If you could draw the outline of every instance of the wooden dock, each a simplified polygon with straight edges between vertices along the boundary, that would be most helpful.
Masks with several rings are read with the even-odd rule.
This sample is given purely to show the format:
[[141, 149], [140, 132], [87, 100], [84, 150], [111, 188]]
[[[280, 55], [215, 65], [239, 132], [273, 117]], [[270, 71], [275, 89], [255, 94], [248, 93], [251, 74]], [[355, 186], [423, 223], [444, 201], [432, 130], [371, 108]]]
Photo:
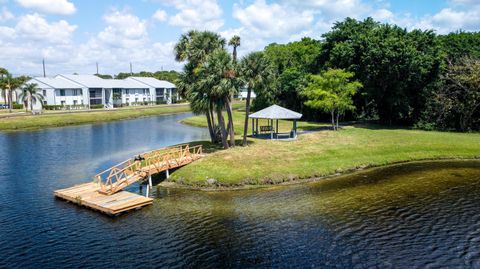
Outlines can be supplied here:
[[69, 188], [57, 190], [54, 193], [55, 196], [88, 208], [96, 210], [109, 215], [116, 215], [129, 210], [136, 209], [153, 204], [153, 199], [129, 192], [125, 191], [121, 191], [111, 195], [104, 195], [99, 192], [100, 186], [96, 183], [92, 182], [73, 186]]
[[[69, 188], [57, 190], [53, 193], [56, 197], [111, 215], [116, 215], [123, 212], [149, 205], [153, 203], [153, 199], [148, 197], [148, 190], [152, 187], [151, 178], [152, 175], [165, 171], [168, 178], [169, 170], [186, 165], [202, 157], [202, 146], [196, 146], [183, 145], [174, 147], [161, 149], [141, 154], [114, 166], [94, 176], [94, 182], [77, 185]], [[148, 178], [149, 184], [146, 197], [122, 190], [126, 187], [136, 182], [144, 180]]]

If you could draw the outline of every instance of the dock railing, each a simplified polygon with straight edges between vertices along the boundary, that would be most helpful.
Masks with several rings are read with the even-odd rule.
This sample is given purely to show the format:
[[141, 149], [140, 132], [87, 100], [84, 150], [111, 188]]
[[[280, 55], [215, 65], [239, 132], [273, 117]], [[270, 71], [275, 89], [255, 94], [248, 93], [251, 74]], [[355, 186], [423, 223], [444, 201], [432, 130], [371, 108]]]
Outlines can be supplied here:
[[109, 168], [101, 172], [94, 176], [94, 180], [99, 184], [101, 193], [110, 194], [117, 192], [130, 185], [151, 175], [182, 166], [192, 162], [202, 157], [203, 155], [203, 150], [202, 145], [192, 146], [186, 144], [173, 147], [160, 149], [144, 153]]

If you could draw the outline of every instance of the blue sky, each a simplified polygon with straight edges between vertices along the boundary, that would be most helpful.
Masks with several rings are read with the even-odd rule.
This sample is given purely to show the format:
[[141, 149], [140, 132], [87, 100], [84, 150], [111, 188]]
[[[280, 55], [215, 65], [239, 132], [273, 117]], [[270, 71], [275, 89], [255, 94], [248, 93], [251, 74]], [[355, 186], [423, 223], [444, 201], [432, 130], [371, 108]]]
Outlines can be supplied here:
[[284, 0], [246, 0], [228, 1], [206, 0], [158, 0], [124, 1], [105, 0], [101, 1], [87, 0], [0, 0], [0, 66], [5, 67], [15, 74], [41, 75], [41, 60], [45, 57], [49, 76], [59, 73], [95, 73], [95, 62], [99, 63], [101, 73], [112, 74], [129, 70], [129, 62], [133, 63], [134, 71], [180, 70], [183, 65], [174, 61], [172, 47], [182, 33], [190, 29], [209, 30], [215, 31], [228, 38], [235, 34], [240, 35], [242, 42], [239, 53], [243, 55], [248, 52], [261, 49], [271, 42], [282, 43], [297, 40], [304, 36], [318, 38], [330, 29], [333, 23], [348, 17], [362, 19], [370, 16], [379, 21], [397, 24], [408, 29], [432, 29], [441, 34], [457, 30], [480, 31], [480, 0]]

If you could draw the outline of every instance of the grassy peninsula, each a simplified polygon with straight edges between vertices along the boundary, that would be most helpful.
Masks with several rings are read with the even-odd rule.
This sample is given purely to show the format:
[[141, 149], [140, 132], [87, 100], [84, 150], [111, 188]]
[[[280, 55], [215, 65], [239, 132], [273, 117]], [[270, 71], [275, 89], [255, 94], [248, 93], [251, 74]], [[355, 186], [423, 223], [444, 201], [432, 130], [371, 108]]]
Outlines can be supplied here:
[[[249, 139], [249, 146], [216, 151], [211, 148], [206, 150], [214, 151], [204, 158], [174, 172], [169, 181], [193, 187], [208, 188], [274, 184], [326, 176], [365, 167], [378, 166], [399, 162], [428, 159], [461, 158], [480, 158], [480, 133], [457, 133], [425, 131], [397, 128], [386, 128], [375, 125], [354, 125], [345, 127], [339, 131], [323, 130], [300, 135], [297, 141], [288, 142], [257, 139]], [[204, 117], [199, 116], [186, 119], [184, 123], [199, 126], [207, 126]], [[244, 113], [235, 110], [235, 118], [236, 133], [241, 133]], [[299, 130], [321, 128], [320, 124], [301, 122], [299, 126]], [[281, 122], [280, 126], [286, 128], [291, 126], [289, 122]], [[204, 143], [208, 148], [209, 143]]]

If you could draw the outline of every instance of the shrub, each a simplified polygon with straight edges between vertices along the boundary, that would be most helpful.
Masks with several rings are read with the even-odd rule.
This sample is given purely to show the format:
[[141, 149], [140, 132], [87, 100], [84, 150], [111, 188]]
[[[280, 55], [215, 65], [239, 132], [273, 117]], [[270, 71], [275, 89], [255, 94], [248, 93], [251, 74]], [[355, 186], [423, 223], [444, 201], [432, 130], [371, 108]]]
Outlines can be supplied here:
[[99, 109], [104, 108], [104, 105], [102, 104], [96, 104], [94, 105], [90, 105], [90, 109]]
[[23, 109], [24, 107], [24, 105], [22, 104], [13, 103], [12, 106], [13, 104], [13, 109]]

